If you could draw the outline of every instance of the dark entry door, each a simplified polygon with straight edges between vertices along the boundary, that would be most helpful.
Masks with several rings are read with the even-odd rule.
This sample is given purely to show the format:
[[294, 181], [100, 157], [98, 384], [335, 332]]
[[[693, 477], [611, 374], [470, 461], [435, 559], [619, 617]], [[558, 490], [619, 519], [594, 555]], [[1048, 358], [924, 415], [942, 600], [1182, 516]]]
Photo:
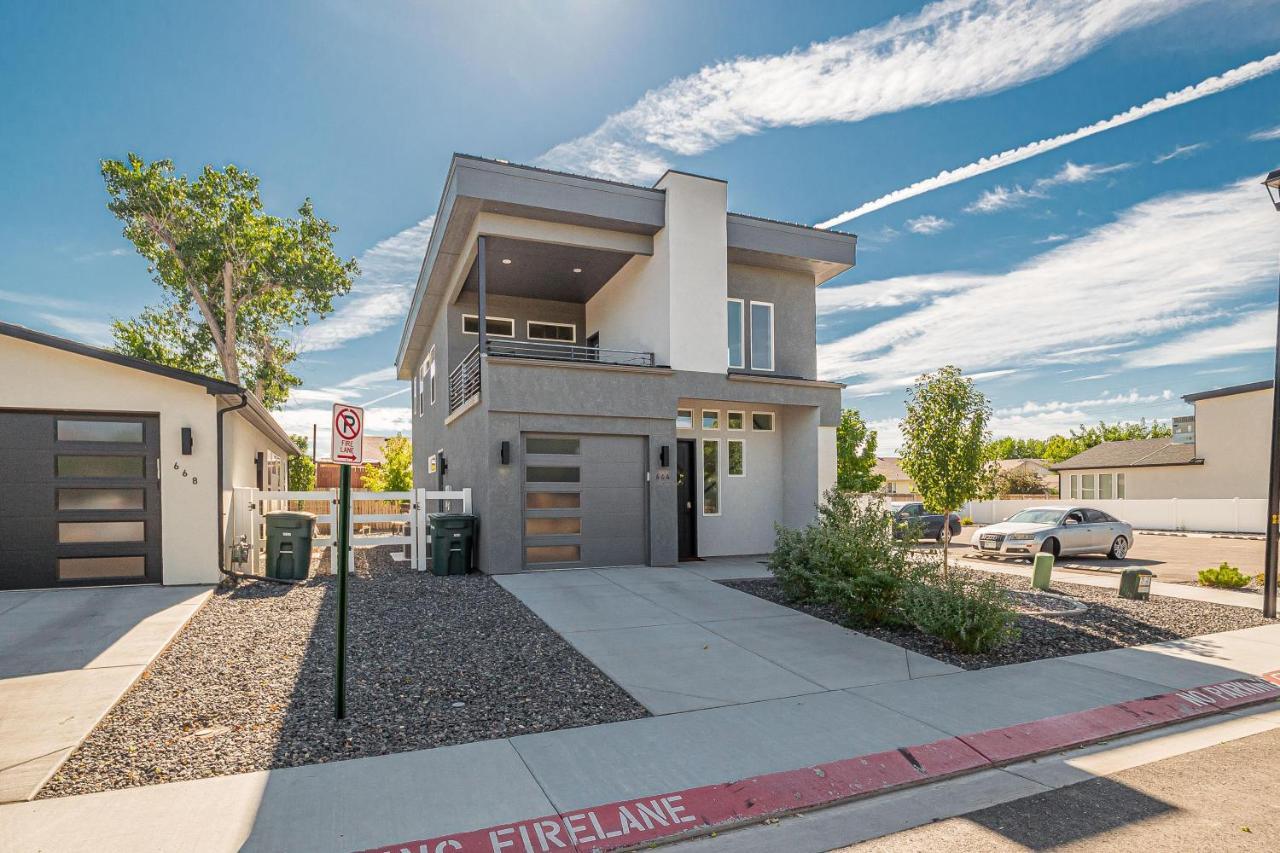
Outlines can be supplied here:
[[682, 560], [697, 557], [696, 522], [696, 509], [694, 489], [695, 451], [696, 444], [694, 440], [680, 439], [677, 443], [678, 558]]
[[45, 412], [0, 411], [0, 435], [7, 436], [0, 448], [0, 584], [0, 589], [42, 588], [93, 584], [158, 582], [162, 581], [160, 503], [158, 475], [159, 421], [155, 416]]

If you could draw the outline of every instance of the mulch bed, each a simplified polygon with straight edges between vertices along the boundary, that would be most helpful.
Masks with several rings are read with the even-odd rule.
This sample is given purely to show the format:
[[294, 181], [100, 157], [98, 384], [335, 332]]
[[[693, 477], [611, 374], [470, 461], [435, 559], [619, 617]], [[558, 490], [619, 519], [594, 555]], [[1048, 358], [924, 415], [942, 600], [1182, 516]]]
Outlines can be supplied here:
[[[734, 588], [968, 670], [1140, 645], [1268, 624], [1258, 610], [1154, 595], [1146, 602], [1120, 599], [1113, 590], [1055, 581], [1050, 590], [1088, 604], [1088, 609], [1080, 613], [1021, 613], [1017, 621], [1022, 633], [1019, 640], [984, 654], [970, 655], [957, 653], [940, 640], [909, 628], [890, 628], [859, 624], [834, 606], [792, 602], [788, 600], [774, 579], [724, 581]], [[1045, 603], [1022, 595], [1031, 590], [1029, 578], [967, 569], [953, 569], [977, 577], [990, 577], [1015, 592], [1015, 602], [1020, 605]]]
[[251, 581], [216, 593], [38, 794], [44, 798], [386, 754], [645, 717], [647, 711], [487, 575], [436, 577], [392, 561], [390, 547], [357, 551], [356, 570], [349, 583], [347, 719], [333, 719], [335, 578], [329, 574], [293, 587]]

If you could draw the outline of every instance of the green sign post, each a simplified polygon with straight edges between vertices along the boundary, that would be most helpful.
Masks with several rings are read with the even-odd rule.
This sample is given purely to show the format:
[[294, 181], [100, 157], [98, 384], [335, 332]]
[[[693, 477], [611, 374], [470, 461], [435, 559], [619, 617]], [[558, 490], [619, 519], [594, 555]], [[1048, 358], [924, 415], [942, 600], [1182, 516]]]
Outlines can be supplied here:
[[336, 521], [336, 550], [334, 556], [337, 591], [336, 612], [335, 719], [345, 718], [345, 695], [347, 596], [348, 570], [351, 552], [349, 536], [351, 516], [351, 466], [362, 463], [363, 410], [358, 407], [335, 403], [333, 410], [331, 459], [340, 465], [340, 480]]

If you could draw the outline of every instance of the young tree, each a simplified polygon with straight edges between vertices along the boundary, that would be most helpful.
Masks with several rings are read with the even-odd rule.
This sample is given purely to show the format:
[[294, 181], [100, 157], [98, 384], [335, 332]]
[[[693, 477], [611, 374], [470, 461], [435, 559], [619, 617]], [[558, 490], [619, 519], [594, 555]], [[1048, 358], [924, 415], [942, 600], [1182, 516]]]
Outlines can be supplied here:
[[[988, 482], [987, 427], [991, 412], [985, 397], [957, 367], [948, 365], [931, 374], [923, 374], [908, 393], [906, 418], [902, 421], [903, 443], [900, 466], [911, 477], [929, 511], [943, 514], [945, 520], [965, 502], [979, 496]], [[943, 522], [943, 572], [948, 573], [949, 523]]]
[[383, 448], [384, 461], [381, 466], [365, 465], [363, 486], [370, 491], [383, 492], [407, 491], [413, 488], [412, 469], [412, 447], [409, 439], [400, 435], [386, 439]]
[[288, 489], [292, 491], [310, 491], [315, 489], [316, 483], [316, 465], [308, 454], [309, 448], [309, 439], [301, 435], [290, 435], [294, 442], [302, 452], [296, 456], [291, 456], [288, 461]]
[[264, 213], [257, 177], [230, 164], [220, 171], [207, 165], [195, 180], [175, 174], [171, 160], [145, 161], [130, 152], [126, 161], [104, 160], [100, 166], [110, 200], [107, 207], [124, 223], [123, 234], [148, 261], [156, 282], [165, 291], [162, 305], [144, 310], [137, 318], [113, 323], [118, 351], [199, 372], [219, 371], [225, 380], [250, 387], [268, 408], [280, 405], [301, 381], [286, 369], [297, 354], [284, 331], [333, 310], [333, 298], [346, 294], [359, 270], [354, 259], [342, 261], [333, 250], [334, 225], [316, 216], [309, 198], [298, 209], [298, 218], [281, 218]]
[[869, 429], [857, 410], [844, 409], [836, 433], [837, 461], [837, 488], [843, 491], [866, 493], [879, 491], [885, 485], [885, 477], [873, 472], [876, 462], [877, 434]]

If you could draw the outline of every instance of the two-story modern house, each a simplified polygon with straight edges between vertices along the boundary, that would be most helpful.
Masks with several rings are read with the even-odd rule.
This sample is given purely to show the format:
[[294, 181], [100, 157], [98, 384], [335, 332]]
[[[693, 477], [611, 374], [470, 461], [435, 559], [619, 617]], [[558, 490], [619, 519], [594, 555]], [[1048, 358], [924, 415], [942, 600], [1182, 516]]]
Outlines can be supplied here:
[[460, 155], [454, 155], [397, 355], [399, 377], [412, 380], [414, 478], [422, 488], [470, 487], [480, 524], [478, 565], [491, 574], [570, 566], [669, 565], [687, 558], [768, 552], [772, 547], [775, 523], [794, 527], [810, 521], [821, 492], [835, 482], [835, 433], [840, 411], [840, 384], [817, 380], [815, 287], [855, 264], [855, 236], [727, 212], [724, 181], [672, 171], [648, 188]]

